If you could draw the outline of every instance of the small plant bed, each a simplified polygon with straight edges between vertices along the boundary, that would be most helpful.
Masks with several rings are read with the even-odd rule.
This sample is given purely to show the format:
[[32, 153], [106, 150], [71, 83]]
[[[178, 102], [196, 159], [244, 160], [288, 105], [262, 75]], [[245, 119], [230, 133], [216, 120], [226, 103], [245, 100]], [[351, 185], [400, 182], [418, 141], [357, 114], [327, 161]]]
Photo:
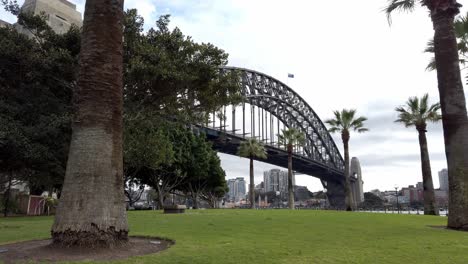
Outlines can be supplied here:
[[70, 248], [53, 246], [50, 239], [44, 240], [35, 240], [16, 243], [12, 244], [0, 245], [0, 263], [4, 262], [4, 264], [22, 262], [48, 262], [79, 261], [84, 260], [91, 261], [103, 261], [124, 259], [135, 256], [147, 255], [157, 253], [170, 247], [174, 242], [157, 238], [141, 237], [130, 237], [128, 242], [122, 245], [116, 246], [112, 248], [99, 248], [95, 249], [83, 248]]

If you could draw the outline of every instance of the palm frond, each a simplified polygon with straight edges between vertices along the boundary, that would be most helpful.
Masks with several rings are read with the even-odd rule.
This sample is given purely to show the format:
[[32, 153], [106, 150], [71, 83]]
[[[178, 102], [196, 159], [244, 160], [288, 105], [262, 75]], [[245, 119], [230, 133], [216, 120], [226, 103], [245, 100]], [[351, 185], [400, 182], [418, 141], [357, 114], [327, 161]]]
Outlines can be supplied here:
[[288, 129], [284, 129], [282, 130], [282, 134], [278, 135], [279, 140], [280, 144], [286, 147], [289, 145], [296, 146], [303, 146], [305, 143], [305, 136], [303, 132], [298, 129], [294, 128], [290, 128]]
[[256, 139], [252, 138], [242, 142], [239, 147], [237, 153], [240, 156], [248, 158], [252, 157], [263, 158], [263, 159], [267, 158], [267, 154], [264, 145]]
[[356, 130], [359, 132], [357, 133], [361, 133], [369, 131], [369, 129], [367, 128], [360, 128]]
[[414, 10], [415, 6], [415, 1], [413, 0], [389, 0], [387, 6], [382, 10], [386, 13], [388, 22], [391, 26], [392, 20], [391, 15], [394, 11], [403, 12], [401, 11], [411, 12]]
[[427, 44], [427, 45], [424, 51], [426, 53], [434, 53], [435, 51], [434, 44], [434, 40], [432, 39], [428, 41]]
[[435, 57], [432, 57], [429, 62], [427, 66], [426, 67], [426, 71], [432, 71], [436, 70], [436, 64]]
[[441, 119], [441, 115], [439, 113], [440, 108], [440, 104], [438, 103], [429, 106], [429, 95], [425, 94], [422, 98], [414, 97], [410, 97], [404, 106], [400, 106], [395, 108], [395, 110], [398, 114], [398, 118], [394, 121], [402, 123], [406, 126], [404, 127], [409, 127], [424, 124], [428, 121], [435, 122], [439, 121]]
[[334, 111], [335, 119], [329, 119], [324, 122], [331, 126], [327, 129], [330, 133], [334, 133], [341, 132], [345, 130], [348, 130], [352, 129], [359, 132], [360, 129], [362, 133], [368, 130], [365, 128], [363, 123], [368, 119], [363, 116], [356, 118], [356, 109], [344, 109], [341, 111]]

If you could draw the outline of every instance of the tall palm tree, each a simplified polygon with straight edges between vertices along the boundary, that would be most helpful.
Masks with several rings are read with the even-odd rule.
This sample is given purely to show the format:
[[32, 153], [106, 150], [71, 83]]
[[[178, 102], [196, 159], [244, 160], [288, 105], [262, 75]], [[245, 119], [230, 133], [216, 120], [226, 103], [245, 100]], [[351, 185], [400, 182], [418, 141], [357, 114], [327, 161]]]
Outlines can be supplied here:
[[62, 246], [82, 246], [86, 247], [105, 246], [112, 246], [127, 240], [128, 228], [125, 207], [123, 174], [122, 139], [122, 120], [123, 98], [122, 94], [123, 84], [122, 80], [123, 58], [122, 42], [123, 38], [123, 0], [86, 0], [77, 86], [73, 91], [74, 99], [74, 119], [72, 125], [72, 136], [64, 184], [55, 219], [51, 232], [54, 244]]
[[400, 106], [395, 109], [398, 113], [398, 119], [394, 121], [402, 123], [407, 127], [414, 126], [418, 132], [420, 149], [422, 171], [424, 195], [424, 214], [429, 215], [440, 215], [436, 206], [434, 190], [429, 156], [426, 135], [427, 122], [437, 122], [441, 119], [441, 115], [439, 113], [440, 107], [440, 103], [433, 104], [429, 106], [428, 99], [428, 94], [425, 94], [422, 98], [410, 97], [404, 106]]
[[238, 155], [243, 157], [250, 158], [250, 179], [249, 192], [250, 196], [251, 208], [253, 209], [255, 208], [254, 177], [254, 172], [253, 159], [258, 158], [267, 159], [267, 154], [263, 144], [254, 138], [252, 138], [241, 143], [238, 149]]
[[454, 18], [460, 11], [461, 5], [455, 0], [389, 0], [389, 4], [385, 10], [389, 18], [393, 11], [412, 11], [418, 3], [422, 6], [428, 8], [434, 29], [434, 49], [442, 116], [445, 145], [445, 150], [447, 158], [449, 182], [449, 207], [450, 213], [448, 219], [448, 227], [454, 229], [468, 230], [468, 158], [468, 121], [465, 98], [460, 70], [456, 36], [454, 26]]
[[354, 202], [352, 196], [350, 188], [350, 168], [349, 151], [349, 147], [350, 131], [352, 130], [361, 133], [368, 131], [368, 129], [364, 127], [364, 122], [368, 119], [365, 117], [356, 117], [356, 110], [354, 109], [347, 110], [346, 108], [341, 111], [334, 111], [335, 119], [329, 119], [325, 121], [330, 127], [328, 132], [335, 133], [341, 133], [341, 137], [343, 142], [344, 149], [345, 169], [345, 202], [347, 211], [351, 211], [354, 206]]
[[[468, 68], [466, 65], [468, 62], [468, 11], [465, 16], [461, 16], [457, 17], [454, 23], [455, 33], [457, 40], [457, 45], [459, 56], [460, 65], [463, 66], [462, 71]], [[434, 53], [434, 41], [430, 40], [427, 45], [425, 52], [430, 53]], [[426, 69], [431, 71], [436, 69], [435, 58], [433, 57], [428, 65]], [[468, 75], [466, 78], [467, 85], [468, 83]]]
[[303, 133], [297, 129], [293, 128], [288, 129], [283, 129], [281, 134], [279, 136], [279, 143], [287, 148], [288, 156], [288, 190], [289, 196], [288, 205], [290, 209], [294, 209], [294, 192], [293, 179], [292, 164], [292, 160], [293, 148], [297, 146], [303, 146], [305, 143], [305, 137]]

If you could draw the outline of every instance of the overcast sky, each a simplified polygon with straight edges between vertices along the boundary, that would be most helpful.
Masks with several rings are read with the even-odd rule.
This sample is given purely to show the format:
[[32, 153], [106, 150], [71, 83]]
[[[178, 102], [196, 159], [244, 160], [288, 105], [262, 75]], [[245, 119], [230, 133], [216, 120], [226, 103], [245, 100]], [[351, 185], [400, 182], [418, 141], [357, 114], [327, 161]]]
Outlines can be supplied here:
[[[210, 42], [229, 53], [229, 65], [252, 69], [265, 73], [286, 83], [304, 98], [323, 121], [332, 117], [332, 111], [345, 108], [354, 108], [369, 119], [366, 124], [370, 131], [364, 134], [351, 134], [350, 155], [358, 157], [361, 162], [365, 191], [377, 188], [384, 190], [410, 185], [422, 180], [417, 131], [392, 122], [396, 119], [395, 107], [404, 103], [409, 96], [421, 96], [428, 92], [432, 102], [438, 101], [436, 73], [424, 71], [431, 55], [423, 53], [426, 43], [433, 35], [432, 24], [425, 9], [421, 8], [410, 14], [395, 14], [390, 28], [383, 10], [387, 0], [333, 1], [272, 0], [126, 0], [126, 8], [136, 8], [145, 19], [147, 27], [153, 26], [158, 17], [163, 14], [172, 14], [171, 27], [176, 26], [199, 42]], [[446, 166], [441, 123], [429, 126], [427, 136], [435, 187], [439, 186], [437, 172]], [[248, 160], [221, 154], [223, 166], [229, 178], [248, 177]], [[319, 181], [312, 177], [301, 175], [296, 178], [297, 184], [307, 185], [313, 192], [322, 189]], [[256, 185], [263, 180], [263, 171], [275, 167], [257, 161], [255, 165]], [[0, 18], [13, 23], [14, 18], [1, 10]], [[83, 13], [85, 0], [72, 0]], [[334, 135], [336, 144], [342, 152], [341, 138]], [[287, 79], [287, 73], [294, 73], [295, 79]], [[466, 14], [467, 8], [463, 6], [462, 13]]]

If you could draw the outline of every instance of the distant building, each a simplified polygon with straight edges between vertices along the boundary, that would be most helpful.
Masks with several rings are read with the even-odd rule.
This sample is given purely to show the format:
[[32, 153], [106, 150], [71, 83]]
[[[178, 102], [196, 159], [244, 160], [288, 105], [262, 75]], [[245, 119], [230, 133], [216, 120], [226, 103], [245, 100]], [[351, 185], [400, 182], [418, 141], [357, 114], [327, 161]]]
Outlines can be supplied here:
[[[281, 193], [285, 193], [288, 192], [288, 172], [277, 169], [272, 169], [268, 171], [264, 171], [264, 188], [265, 192], [280, 191]], [[293, 187], [295, 184], [295, 176], [293, 173]]]
[[0, 19], [0, 28], [10, 26], [11, 24], [7, 22]]
[[227, 183], [229, 190], [228, 195], [228, 199], [236, 202], [245, 199], [246, 191], [246, 183], [243, 177], [239, 177], [235, 179], [228, 179]]
[[440, 186], [440, 190], [449, 192], [448, 191], [449, 189], [448, 178], [448, 170], [446, 169], [442, 169], [442, 170], [438, 172]]
[[[83, 26], [82, 25], [82, 20], [81, 13], [76, 10], [76, 5], [66, 0], [26, 0], [21, 8], [21, 12], [30, 13], [38, 15], [41, 14], [45, 14], [47, 24], [58, 34], [62, 34], [67, 32], [73, 24], [79, 27]], [[27, 35], [31, 36], [32, 33], [24, 29], [17, 24], [15, 26], [19, 32], [23, 33]]]
[[406, 198], [404, 199], [410, 202], [408, 203], [416, 203], [423, 202], [423, 189], [421, 188], [415, 187], [414, 185], [410, 185], [410, 186], [402, 188], [401, 191], [402, 196]]
[[442, 190], [435, 190], [435, 198], [437, 206], [442, 207], [448, 206], [448, 202], [449, 198], [448, 195], [448, 191]]
[[359, 205], [360, 203], [364, 202], [363, 182], [362, 177], [361, 167], [358, 158], [354, 157], [351, 159], [350, 170], [350, 177], [351, 177], [355, 178], [355, 182], [351, 182], [351, 192], [353, 196], [353, 199], [355, 203], [355, 207]]

